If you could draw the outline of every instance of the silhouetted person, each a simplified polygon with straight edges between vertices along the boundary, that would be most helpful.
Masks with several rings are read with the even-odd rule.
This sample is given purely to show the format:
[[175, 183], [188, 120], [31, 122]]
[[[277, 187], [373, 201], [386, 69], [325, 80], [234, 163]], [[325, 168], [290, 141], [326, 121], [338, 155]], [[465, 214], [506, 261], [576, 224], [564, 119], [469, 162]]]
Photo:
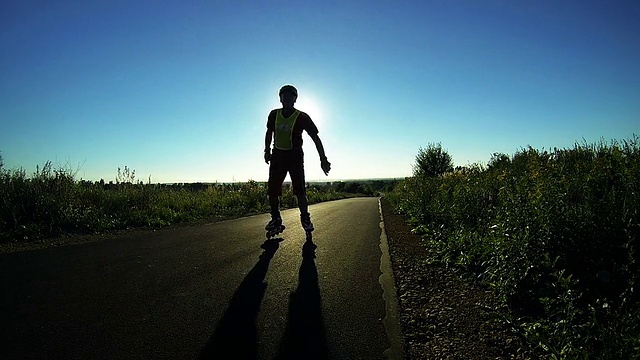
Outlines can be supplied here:
[[[282, 187], [287, 171], [290, 175], [294, 194], [297, 198], [302, 227], [309, 236], [314, 229], [308, 210], [308, 202], [306, 196], [304, 165], [302, 145], [302, 132], [306, 131], [314, 142], [321, 161], [321, 167], [326, 176], [332, 167], [327, 158], [322, 143], [318, 135], [318, 129], [308, 114], [294, 108], [298, 95], [297, 89], [291, 85], [285, 85], [278, 91], [282, 108], [272, 110], [268, 116], [264, 155], [265, 162], [270, 164], [269, 168], [268, 191], [271, 213], [271, 220], [266, 227], [268, 237], [281, 233], [284, 229], [279, 209], [279, 198], [282, 194]], [[273, 140], [273, 149], [270, 148]]]

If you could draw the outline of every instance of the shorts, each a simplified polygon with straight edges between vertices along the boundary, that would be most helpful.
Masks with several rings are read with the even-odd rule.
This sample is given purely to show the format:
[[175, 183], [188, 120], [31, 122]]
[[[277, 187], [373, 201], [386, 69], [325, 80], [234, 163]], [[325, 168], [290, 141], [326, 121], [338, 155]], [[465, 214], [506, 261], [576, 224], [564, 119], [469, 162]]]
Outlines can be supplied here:
[[303, 151], [300, 149], [284, 150], [273, 149], [270, 162], [268, 185], [268, 194], [278, 196], [282, 195], [282, 186], [287, 173], [289, 173], [291, 180], [294, 194], [297, 195], [305, 194], [305, 179], [304, 170]]

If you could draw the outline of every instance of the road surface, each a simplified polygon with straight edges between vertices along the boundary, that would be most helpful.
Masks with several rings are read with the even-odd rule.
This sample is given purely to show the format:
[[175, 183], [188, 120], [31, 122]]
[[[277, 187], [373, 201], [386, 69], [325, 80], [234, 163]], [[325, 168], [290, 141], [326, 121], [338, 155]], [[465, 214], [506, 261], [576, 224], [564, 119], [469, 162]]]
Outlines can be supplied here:
[[393, 290], [389, 281], [388, 263], [377, 198], [357, 198], [312, 205], [310, 210], [316, 230], [312, 239], [317, 247], [306, 245], [297, 209], [282, 211], [286, 228], [280, 240], [265, 241], [264, 227], [270, 217], [266, 214], [203, 225], [178, 228], [89, 243], [0, 255], [3, 296], [0, 301], [0, 358], [97, 359], [147, 358], [194, 359], [367, 359], [398, 358], [400, 345]]

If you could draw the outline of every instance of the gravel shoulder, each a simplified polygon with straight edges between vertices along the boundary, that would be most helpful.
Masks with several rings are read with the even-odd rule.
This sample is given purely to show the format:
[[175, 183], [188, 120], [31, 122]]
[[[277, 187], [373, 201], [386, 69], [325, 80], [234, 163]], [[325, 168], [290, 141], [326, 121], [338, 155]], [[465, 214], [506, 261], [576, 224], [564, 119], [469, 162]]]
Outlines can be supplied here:
[[492, 292], [457, 275], [454, 270], [439, 264], [430, 264], [426, 261], [427, 249], [418, 235], [412, 233], [406, 217], [394, 213], [390, 205], [382, 198], [382, 206], [386, 235], [388, 240], [399, 305], [399, 313], [403, 334], [406, 359], [535, 359], [540, 357], [532, 352], [528, 344], [506, 325], [500, 321], [502, 309]]

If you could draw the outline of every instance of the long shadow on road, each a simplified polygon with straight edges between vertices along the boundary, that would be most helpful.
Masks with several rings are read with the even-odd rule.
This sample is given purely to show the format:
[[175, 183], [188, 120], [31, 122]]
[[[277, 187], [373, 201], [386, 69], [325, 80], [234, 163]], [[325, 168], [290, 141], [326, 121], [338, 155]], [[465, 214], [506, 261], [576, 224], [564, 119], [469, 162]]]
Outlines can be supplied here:
[[296, 291], [290, 295], [287, 329], [281, 342], [279, 352], [276, 359], [329, 359], [329, 354], [321, 307], [321, 298], [318, 283], [318, 274], [315, 263], [315, 251], [316, 245], [307, 240], [303, 247], [303, 260], [299, 272], [299, 282]]
[[257, 359], [257, 338], [256, 319], [267, 285], [264, 281], [270, 262], [277, 250], [282, 239], [272, 239], [264, 242], [262, 246], [264, 250], [255, 266], [251, 269], [234, 294], [227, 310], [217, 326], [215, 331], [201, 352], [200, 359], [226, 359], [231, 353], [234, 359]]

